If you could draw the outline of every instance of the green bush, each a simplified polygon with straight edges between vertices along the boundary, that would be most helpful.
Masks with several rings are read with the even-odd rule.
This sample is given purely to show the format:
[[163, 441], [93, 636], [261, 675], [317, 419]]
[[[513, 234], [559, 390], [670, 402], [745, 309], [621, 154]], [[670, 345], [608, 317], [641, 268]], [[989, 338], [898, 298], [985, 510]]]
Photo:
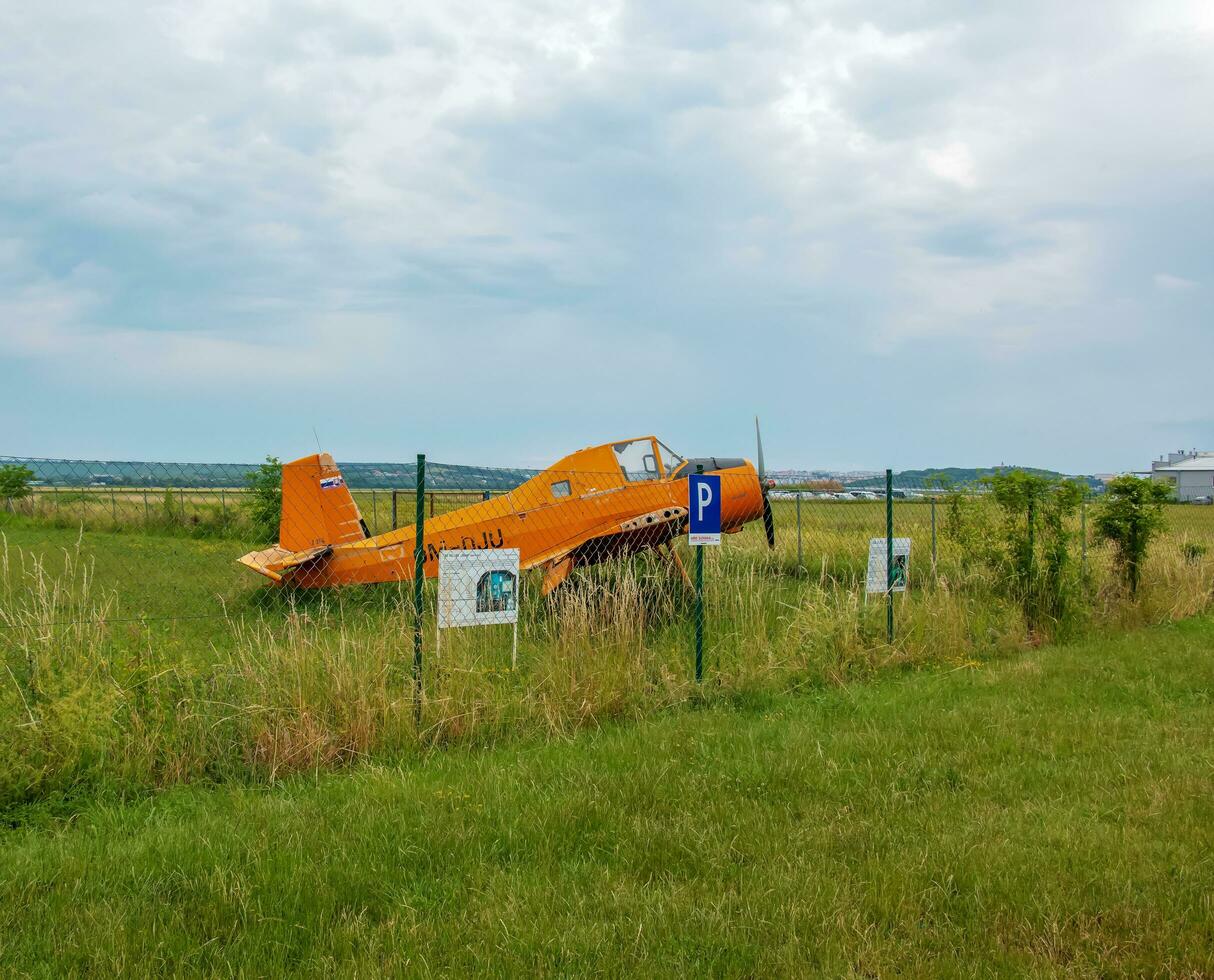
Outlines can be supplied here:
[[282, 464], [278, 458], [269, 455], [257, 470], [248, 473], [248, 484], [252, 492], [247, 503], [248, 516], [257, 540], [264, 543], [273, 543], [278, 540], [282, 506]]
[[1083, 484], [1011, 469], [983, 479], [1003, 514], [1000, 530], [1000, 547], [993, 556], [995, 566], [1008, 591], [1021, 605], [1030, 630], [1067, 626], [1079, 612], [1080, 583], [1071, 552], [1074, 535], [1069, 526], [1087, 491]]
[[180, 515], [180, 508], [178, 504], [172, 487], [166, 487], [163, 496], [161, 504], [163, 522], [167, 526], [171, 526], [178, 523]]
[[941, 536], [958, 546], [962, 572], [967, 572], [976, 564], [989, 564], [991, 551], [987, 516], [982, 499], [971, 490], [961, 487], [949, 487], [943, 498], [943, 513], [941, 523]]
[[1110, 480], [1095, 517], [1095, 526], [1097, 537], [1113, 544], [1116, 563], [1131, 594], [1136, 596], [1141, 576], [1141, 569], [1150, 543], [1165, 527], [1163, 505], [1171, 499], [1171, 487], [1148, 479], [1127, 475]]
[[28, 497], [32, 492], [30, 484], [36, 474], [26, 466], [13, 464], [0, 466], [0, 496], [7, 500], [11, 508], [11, 501]]

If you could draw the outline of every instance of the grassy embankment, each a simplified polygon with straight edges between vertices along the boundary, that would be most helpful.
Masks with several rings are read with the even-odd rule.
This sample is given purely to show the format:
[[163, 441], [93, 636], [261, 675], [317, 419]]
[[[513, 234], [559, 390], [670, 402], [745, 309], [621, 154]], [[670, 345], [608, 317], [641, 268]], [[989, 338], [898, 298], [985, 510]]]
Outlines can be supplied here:
[[1203, 619], [1108, 640], [1034, 650], [1002, 662], [752, 700], [586, 732], [568, 741], [530, 740], [479, 751], [459, 749], [314, 778], [298, 776], [275, 787], [180, 788], [131, 806], [89, 805], [74, 821], [5, 832], [0, 853], [0, 973], [56, 977], [67, 973], [384, 974], [809, 975], [844, 976], [1209, 976], [1214, 968], [1214, 621]]

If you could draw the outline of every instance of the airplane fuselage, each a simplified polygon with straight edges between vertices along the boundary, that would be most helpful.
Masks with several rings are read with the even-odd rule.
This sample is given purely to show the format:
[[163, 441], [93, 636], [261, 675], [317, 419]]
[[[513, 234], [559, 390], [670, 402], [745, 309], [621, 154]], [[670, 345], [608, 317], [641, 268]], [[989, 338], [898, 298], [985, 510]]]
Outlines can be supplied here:
[[[437, 576], [439, 555], [446, 550], [518, 548], [521, 568], [546, 567], [545, 592], [560, 582], [573, 567], [662, 545], [684, 530], [688, 506], [688, 474], [694, 465], [677, 458], [663, 459], [661, 444], [651, 436], [580, 450], [507, 493], [423, 521], [424, 576]], [[276, 580], [308, 588], [411, 580], [414, 576], [416, 529], [410, 526], [366, 537], [354, 502], [330, 457], [310, 457], [284, 467], [284, 507], [279, 547], [245, 555], [240, 562]], [[701, 467], [720, 474], [722, 486], [722, 531], [732, 532], [763, 515], [763, 494], [755, 469], [747, 460], [701, 460]], [[626, 465], [639, 459], [639, 471]]]

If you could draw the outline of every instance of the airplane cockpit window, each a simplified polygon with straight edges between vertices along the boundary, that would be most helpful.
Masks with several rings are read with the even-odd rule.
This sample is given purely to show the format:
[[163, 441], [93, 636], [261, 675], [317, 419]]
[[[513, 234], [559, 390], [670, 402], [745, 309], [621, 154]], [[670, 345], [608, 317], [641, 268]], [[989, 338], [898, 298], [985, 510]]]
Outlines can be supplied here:
[[653, 442], [648, 439], [640, 439], [616, 444], [613, 449], [617, 460], [627, 480], [631, 482], [657, 480], [660, 476]]
[[667, 478], [671, 477], [674, 473], [685, 461], [684, 459], [672, 450], [665, 444], [658, 441], [666, 476]]

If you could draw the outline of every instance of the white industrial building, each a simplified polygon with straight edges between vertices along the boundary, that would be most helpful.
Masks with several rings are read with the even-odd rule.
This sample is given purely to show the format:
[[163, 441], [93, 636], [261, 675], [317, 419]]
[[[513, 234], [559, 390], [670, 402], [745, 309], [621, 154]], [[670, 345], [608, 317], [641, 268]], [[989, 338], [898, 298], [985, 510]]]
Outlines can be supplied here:
[[1183, 502], [1192, 501], [1210, 502], [1214, 497], [1214, 452], [1200, 452], [1194, 449], [1190, 451], [1179, 451], [1167, 454], [1152, 462], [1150, 475], [1153, 480], [1168, 483], [1174, 488], [1176, 499]]

